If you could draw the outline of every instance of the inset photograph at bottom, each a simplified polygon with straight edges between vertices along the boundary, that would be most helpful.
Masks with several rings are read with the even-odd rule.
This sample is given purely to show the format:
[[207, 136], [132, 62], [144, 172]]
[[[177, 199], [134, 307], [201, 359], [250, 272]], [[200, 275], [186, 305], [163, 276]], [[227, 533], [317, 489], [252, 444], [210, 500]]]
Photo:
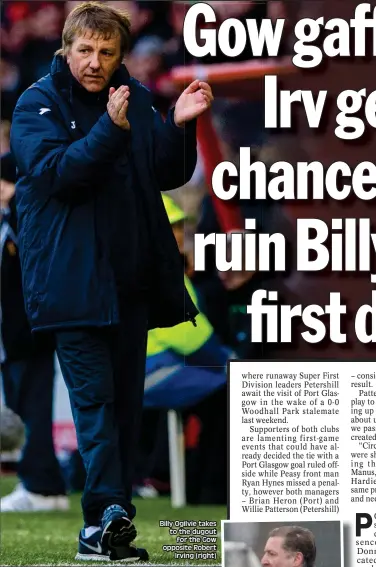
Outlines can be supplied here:
[[343, 567], [342, 548], [342, 527], [340, 521], [283, 522], [241, 522], [223, 521], [223, 567]]

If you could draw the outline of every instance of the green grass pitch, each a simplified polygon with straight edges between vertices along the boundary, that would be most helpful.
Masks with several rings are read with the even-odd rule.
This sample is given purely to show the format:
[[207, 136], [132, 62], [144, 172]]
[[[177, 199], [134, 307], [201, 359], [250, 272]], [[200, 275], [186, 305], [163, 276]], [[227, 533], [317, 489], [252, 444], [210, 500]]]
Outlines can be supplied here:
[[[147, 500], [135, 499], [137, 514], [135, 521], [138, 532], [137, 545], [148, 549], [151, 565], [212, 565], [221, 563], [221, 520], [226, 519], [226, 508], [221, 506], [188, 506], [181, 509], [172, 509], [168, 497]], [[99, 565], [99, 562], [75, 562], [74, 558], [77, 550], [79, 530], [82, 526], [80, 503], [80, 495], [75, 494], [70, 497], [71, 507], [70, 512], [24, 513], [3, 513], [1, 517], [0, 566], [15, 565], [22, 566], [31, 565]], [[187, 520], [198, 520], [217, 521], [217, 556], [215, 560], [186, 560], [176, 559], [173, 554], [162, 550], [163, 545], [176, 544], [176, 536], [170, 536], [168, 528], [158, 526], [160, 520], [182, 521]], [[12, 490], [16, 482], [15, 477], [2, 477], [1, 482], [1, 494], [5, 495]], [[120, 561], [114, 565], [121, 565]]]

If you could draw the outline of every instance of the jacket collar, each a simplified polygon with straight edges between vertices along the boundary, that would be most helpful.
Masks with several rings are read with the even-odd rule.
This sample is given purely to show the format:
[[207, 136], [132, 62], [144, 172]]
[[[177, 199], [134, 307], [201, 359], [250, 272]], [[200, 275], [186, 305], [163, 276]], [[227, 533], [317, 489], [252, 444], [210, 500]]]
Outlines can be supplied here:
[[115, 87], [116, 89], [122, 85], [129, 85], [130, 76], [128, 70], [123, 63], [114, 73], [108, 86], [102, 91], [94, 96], [83, 88], [72, 75], [65, 58], [61, 55], [55, 55], [51, 65], [51, 77], [58, 89], [72, 102], [73, 93], [77, 93], [84, 97], [92, 99], [101, 100], [102, 98], [107, 101], [108, 99], [108, 91], [110, 87]]

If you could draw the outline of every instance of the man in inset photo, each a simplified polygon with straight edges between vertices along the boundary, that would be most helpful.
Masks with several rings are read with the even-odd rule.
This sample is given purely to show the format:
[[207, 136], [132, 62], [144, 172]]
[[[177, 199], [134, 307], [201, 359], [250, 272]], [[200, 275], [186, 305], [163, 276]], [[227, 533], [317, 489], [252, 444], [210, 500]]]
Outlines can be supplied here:
[[269, 537], [265, 545], [264, 552], [261, 562], [262, 567], [314, 567], [316, 556], [316, 551], [315, 538], [312, 532], [308, 529], [297, 526], [285, 526], [274, 529], [269, 533]]

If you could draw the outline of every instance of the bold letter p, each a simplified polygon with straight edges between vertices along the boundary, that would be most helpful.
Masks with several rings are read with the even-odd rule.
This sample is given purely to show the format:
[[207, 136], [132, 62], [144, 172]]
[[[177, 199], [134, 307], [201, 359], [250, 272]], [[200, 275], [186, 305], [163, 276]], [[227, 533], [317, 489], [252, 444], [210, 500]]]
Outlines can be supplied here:
[[[364, 529], [368, 529], [372, 524], [372, 517], [370, 514], [358, 513], [356, 515], [356, 535], [357, 537], [361, 536], [361, 531]], [[361, 520], [365, 519], [366, 521], [364, 522]]]

